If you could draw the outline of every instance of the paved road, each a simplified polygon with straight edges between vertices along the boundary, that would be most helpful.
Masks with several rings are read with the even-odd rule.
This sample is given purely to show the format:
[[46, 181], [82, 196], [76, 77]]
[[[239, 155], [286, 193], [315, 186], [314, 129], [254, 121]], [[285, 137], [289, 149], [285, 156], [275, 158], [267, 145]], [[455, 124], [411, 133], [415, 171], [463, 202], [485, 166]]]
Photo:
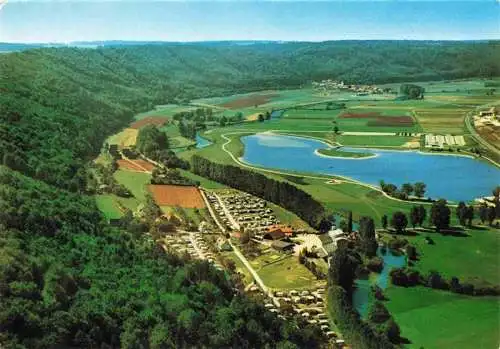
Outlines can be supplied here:
[[204, 191], [204, 188], [201, 188], [200, 192], [205, 203], [207, 208], [208, 208], [210, 214], [222, 233], [224, 234], [226, 233], [226, 229], [224, 227], [219, 221], [208, 200]]
[[[269, 290], [265, 285], [263, 281], [243, 254], [239, 250], [235, 245], [234, 246], [229, 238], [228, 241], [236, 255], [240, 259], [243, 264], [248, 270], [252, 276], [259, 287], [268, 295], [273, 296]], [[209, 212], [213, 219], [219, 227], [222, 233], [225, 234], [225, 230], [222, 225], [218, 221], [217, 216], [216, 216], [204, 194], [202, 189], [202, 195], [209, 210]], [[220, 203], [220, 198], [218, 198], [218, 199]]]
[[218, 201], [226, 216], [229, 220], [230, 221], [233, 228], [237, 230], [238, 230], [241, 228], [238, 222], [234, 219], [232, 215], [227, 208], [218, 194], [214, 193], [214, 194]]
[[234, 246], [230, 240], [229, 241], [229, 242], [238, 258], [239, 258], [252, 275], [255, 281], [258, 285], [263, 291], [265, 293], [272, 297], [272, 295], [268, 288], [255, 270], [244, 256], [235, 245]]

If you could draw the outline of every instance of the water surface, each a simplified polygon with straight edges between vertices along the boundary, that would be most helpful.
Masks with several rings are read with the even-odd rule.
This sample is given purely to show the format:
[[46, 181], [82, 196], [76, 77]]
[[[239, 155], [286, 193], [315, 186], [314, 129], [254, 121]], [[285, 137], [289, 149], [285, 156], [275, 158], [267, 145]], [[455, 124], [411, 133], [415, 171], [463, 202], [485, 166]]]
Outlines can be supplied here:
[[362, 317], [366, 316], [369, 308], [371, 298], [370, 294], [372, 285], [377, 285], [384, 290], [389, 286], [389, 274], [391, 269], [406, 266], [406, 256], [403, 255], [399, 256], [392, 254], [388, 248], [384, 255], [381, 251], [380, 247], [376, 254], [384, 260], [384, 267], [380, 274], [374, 273], [367, 279], [359, 279], [355, 281], [356, 288], [353, 294], [353, 306]]
[[280, 135], [259, 134], [242, 137], [242, 141], [245, 146], [243, 161], [256, 166], [276, 169], [344, 176], [369, 184], [378, 186], [380, 180], [400, 186], [404, 183], [424, 182], [427, 186], [426, 197], [437, 198], [445, 198], [452, 201], [469, 201], [478, 197], [491, 195], [491, 190], [500, 183], [500, 169], [487, 163], [470, 157], [454, 155], [430, 154], [414, 151], [383, 150], [374, 148], [353, 148], [345, 147], [339, 148], [351, 152], [361, 152], [374, 153], [375, 157], [362, 159], [348, 158], [334, 158], [326, 157], [315, 154], [315, 150], [328, 147], [324, 142], [313, 139]]
[[196, 133], [196, 139], [195, 137], [196, 143], [196, 148], [201, 149], [199, 148], [203, 148], [212, 144], [212, 142], [205, 138], [199, 135], [199, 133]]

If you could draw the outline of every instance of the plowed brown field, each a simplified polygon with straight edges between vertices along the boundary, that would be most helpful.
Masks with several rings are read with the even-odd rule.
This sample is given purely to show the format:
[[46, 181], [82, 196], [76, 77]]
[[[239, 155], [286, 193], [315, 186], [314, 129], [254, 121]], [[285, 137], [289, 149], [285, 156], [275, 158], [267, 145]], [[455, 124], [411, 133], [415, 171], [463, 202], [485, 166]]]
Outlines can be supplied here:
[[279, 94], [273, 93], [268, 94], [258, 94], [242, 97], [226, 102], [220, 105], [226, 108], [234, 108], [232, 109], [250, 107], [265, 104], [271, 101], [271, 99], [279, 96]]
[[134, 129], [139, 129], [144, 126], [152, 124], [153, 125], [160, 126], [168, 122], [168, 119], [164, 117], [158, 117], [150, 116], [152, 117], [147, 117], [143, 119], [137, 121], [133, 123], [128, 127]]
[[119, 159], [121, 160], [117, 160], [117, 164], [118, 164], [120, 169], [136, 171], [144, 172], [147, 171], [151, 171], [154, 169], [154, 165], [150, 163], [147, 161], [141, 159], [131, 160]]
[[148, 185], [149, 190], [153, 195], [154, 199], [158, 206], [179, 206], [185, 208], [204, 208], [205, 206], [203, 199], [197, 187], [191, 186], [167, 185]]

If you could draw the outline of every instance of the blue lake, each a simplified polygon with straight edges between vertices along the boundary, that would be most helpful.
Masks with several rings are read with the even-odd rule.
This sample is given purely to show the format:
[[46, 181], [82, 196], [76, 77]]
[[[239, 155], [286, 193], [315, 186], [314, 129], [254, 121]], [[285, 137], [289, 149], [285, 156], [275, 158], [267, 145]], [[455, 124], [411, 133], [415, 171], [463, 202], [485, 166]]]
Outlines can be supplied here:
[[385, 289], [389, 284], [389, 274], [391, 269], [406, 266], [406, 256], [403, 255], [399, 256], [393, 254], [387, 249], [385, 253], [382, 253], [380, 247], [377, 252], [378, 256], [384, 260], [384, 267], [380, 274], [373, 273], [369, 279], [359, 279], [355, 281], [356, 288], [353, 294], [353, 306], [362, 317], [366, 316], [369, 308], [371, 288], [372, 285], [378, 285], [381, 289]]
[[340, 148], [352, 152], [369, 152], [377, 156], [365, 159], [343, 158], [330, 158], [315, 154], [315, 150], [328, 147], [325, 143], [313, 139], [298, 137], [264, 134], [258, 134], [242, 137], [242, 141], [245, 146], [243, 161], [249, 164], [261, 167], [304, 172], [345, 176], [366, 183], [379, 186], [380, 179], [399, 186], [404, 183], [424, 182], [427, 186], [426, 197], [437, 198], [443, 198], [453, 201], [468, 201], [478, 197], [491, 195], [491, 190], [500, 183], [500, 169], [487, 163], [470, 157], [460, 156], [422, 153], [417, 151], [403, 151], [385, 150], [370, 148], [352, 148], [346, 147]]
[[212, 144], [212, 142], [207, 139], [202, 137], [197, 133], [196, 136], [195, 141], [196, 139], [196, 148], [201, 149], [199, 148], [203, 148]]

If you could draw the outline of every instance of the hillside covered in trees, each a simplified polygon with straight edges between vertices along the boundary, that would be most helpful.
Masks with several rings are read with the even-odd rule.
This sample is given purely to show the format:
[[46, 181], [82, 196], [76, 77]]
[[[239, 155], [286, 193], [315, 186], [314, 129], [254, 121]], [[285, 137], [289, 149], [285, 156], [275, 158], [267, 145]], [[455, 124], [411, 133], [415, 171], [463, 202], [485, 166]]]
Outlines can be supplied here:
[[0, 166], [0, 281], [0, 344], [6, 348], [46, 348], [55, 346], [91, 348], [171, 348], [194, 347], [227, 348], [303, 347], [314, 348], [322, 343], [316, 329], [292, 321], [284, 322], [268, 311], [264, 307], [233, 291], [232, 282], [224, 273], [209, 266], [208, 262], [190, 261], [165, 252], [150, 239], [144, 238], [133, 221], [120, 229], [106, 227], [92, 198], [61, 190], [18, 174], [4, 167]]
[[315, 43], [261, 43], [245, 46], [230, 44], [213, 46], [197, 45], [148, 45], [91, 49], [63, 48], [45, 48], [0, 55], [0, 158], [5, 165], [41, 180], [75, 190], [83, 188], [84, 176], [81, 167], [97, 152], [105, 138], [129, 122], [134, 113], [151, 109], [156, 104], [187, 101], [193, 98], [272, 88], [284, 88], [297, 87], [314, 80], [333, 78], [355, 83], [379, 83], [399, 81], [500, 76], [500, 66], [496, 58], [500, 55], [500, 44], [496, 42], [383, 42], [385, 41]]
[[128, 124], [135, 113], [151, 109], [156, 104], [188, 101], [193, 98], [272, 88], [297, 87], [312, 80], [334, 78], [356, 83], [387, 82], [500, 75], [497, 58], [500, 53], [499, 43], [375, 42], [328, 42], [320, 43], [257, 44], [246, 46], [228, 45], [150, 46], [108, 47], [96, 49], [59, 48], [38, 49], [0, 55], [0, 227], [0, 345], [9, 348], [84, 347], [170, 348], [203, 346], [216, 348], [227, 347], [302, 347], [313, 348], [320, 344], [320, 337], [309, 328], [293, 322], [283, 322], [243, 296], [234, 294], [232, 282], [223, 274], [200, 262], [193, 262], [164, 253], [153, 244], [133, 220], [119, 228], [106, 226], [93, 200], [83, 194], [87, 178], [86, 165], [99, 151], [106, 137]]

